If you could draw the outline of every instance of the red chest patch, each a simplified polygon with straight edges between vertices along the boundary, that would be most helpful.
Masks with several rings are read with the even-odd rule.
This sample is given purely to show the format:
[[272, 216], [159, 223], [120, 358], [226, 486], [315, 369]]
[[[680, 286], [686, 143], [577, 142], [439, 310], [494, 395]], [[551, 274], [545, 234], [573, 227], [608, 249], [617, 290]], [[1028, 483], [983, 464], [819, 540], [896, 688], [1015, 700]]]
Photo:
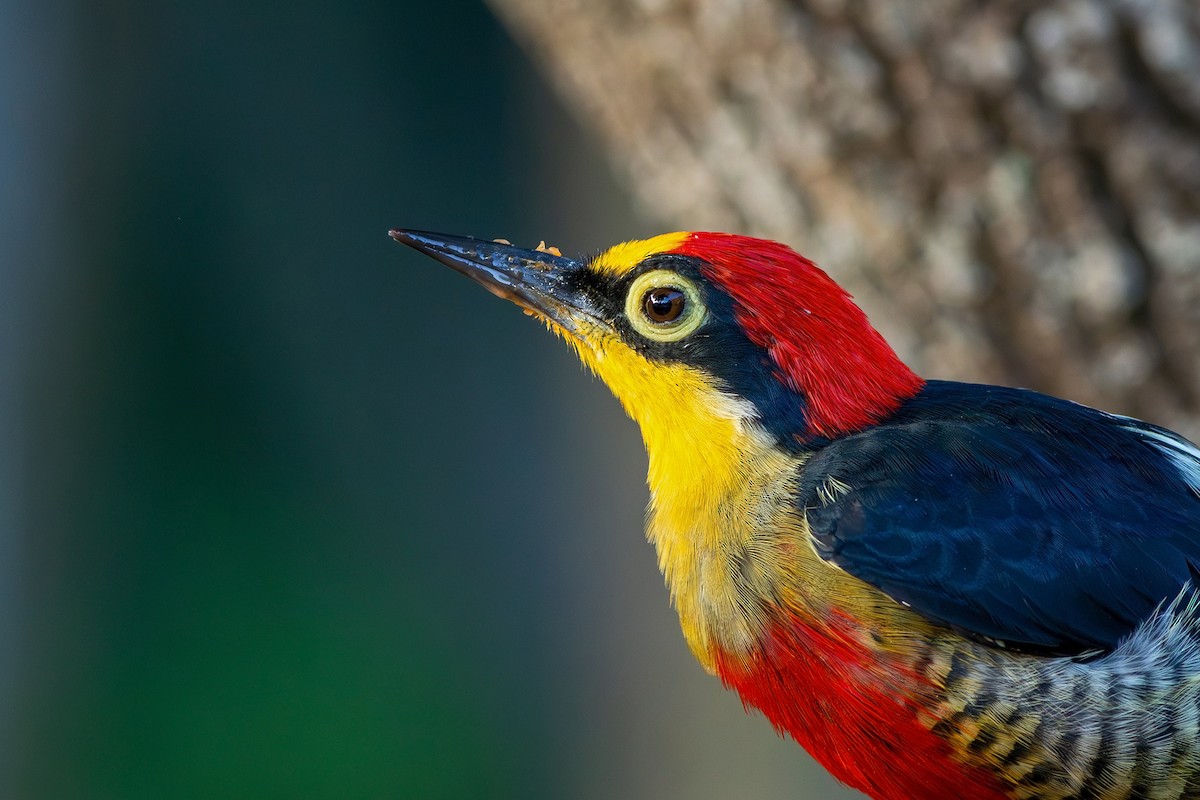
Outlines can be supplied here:
[[884, 689], [884, 684], [920, 686], [916, 676], [899, 674], [894, 682], [880, 677], [881, 664], [869, 652], [846, 639], [798, 621], [775, 629], [765, 639], [762, 649], [748, 666], [731, 659], [718, 658], [718, 673], [724, 683], [738, 692], [746, 706], [760, 709], [778, 730], [791, 736], [837, 779], [877, 800], [937, 800], [953, 798], [1001, 800], [1007, 796], [992, 773], [954, 761], [949, 744], [930, 731], [916, 719], [919, 698], [898, 696], [901, 690]]

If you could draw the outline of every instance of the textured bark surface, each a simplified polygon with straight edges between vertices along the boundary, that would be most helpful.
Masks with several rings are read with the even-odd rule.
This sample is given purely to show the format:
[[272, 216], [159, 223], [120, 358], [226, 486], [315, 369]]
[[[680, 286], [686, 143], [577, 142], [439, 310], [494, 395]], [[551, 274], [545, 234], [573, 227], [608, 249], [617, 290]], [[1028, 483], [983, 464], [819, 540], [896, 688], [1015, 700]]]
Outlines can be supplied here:
[[1183, 0], [1141, 0], [1032, 2], [772, 0], [491, 0], [493, 7], [537, 57], [589, 126], [599, 132], [639, 199], [668, 226], [729, 230], [782, 239], [813, 258], [852, 291], [903, 356], [924, 375], [1030, 386], [1200, 434], [1200, 4]]

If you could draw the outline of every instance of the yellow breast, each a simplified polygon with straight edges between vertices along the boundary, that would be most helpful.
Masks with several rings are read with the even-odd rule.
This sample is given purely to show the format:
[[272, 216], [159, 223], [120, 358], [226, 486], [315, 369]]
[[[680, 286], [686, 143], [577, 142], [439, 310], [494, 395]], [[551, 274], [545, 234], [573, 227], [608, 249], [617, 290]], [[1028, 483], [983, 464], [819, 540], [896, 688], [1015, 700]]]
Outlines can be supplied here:
[[748, 653], [759, 640], [770, 615], [782, 608], [820, 620], [835, 606], [867, 622], [872, 629], [892, 623], [891, 616], [910, 614], [873, 589], [821, 559], [812, 548], [801, 509], [794, 508], [795, 489], [805, 458], [783, 451], [757, 422], [751, 403], [720, 391], [709, 376], [687, 365], [652, 363], [630, 348], [599, 335], [567, 336], [584, 362], [601, 377], [640, 426], [649, 459], [648, 482], [651, 495], [647, 534], [654, 546], [689, 646], [706, 670], [714, 671], [716, 650], [736, 657]]
[[626, 348], [616, 347], [607, 350], [581, 351], [581, 356], [605, 380], [641, 428], [649, 459], [648, 482], [651, 494], [647, 533], [655, 548], [690, 648], [707, 670], [712, 671], [714, 645], [732, 653], [744, 653], [756, 640], [761, 628], [757, 604], [747, 594], [756, 572], [747, 561], [756, 533], [773, 525], [781, 500], [794, 486], [796, 461], [775, 447], [763, 431], [751, 423], [753, 407], [714, 389], [706, 377], [683, 365], [650, 364]]

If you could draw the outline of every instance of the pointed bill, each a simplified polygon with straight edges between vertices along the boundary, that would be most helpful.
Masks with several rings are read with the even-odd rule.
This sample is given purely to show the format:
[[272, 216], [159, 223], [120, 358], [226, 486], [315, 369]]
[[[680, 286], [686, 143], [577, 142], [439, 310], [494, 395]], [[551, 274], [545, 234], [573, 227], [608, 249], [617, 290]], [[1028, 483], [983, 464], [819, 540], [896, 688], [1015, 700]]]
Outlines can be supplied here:
[[578, 277], [585, 266], [579, 261], [547, 251], [521, 248], [499, 242], [413, 230], [395, 229], [388, 232], [392, 238], [429, 256], [476, 281], [494, 294], [549, 319], [569, 331], [576, 331], [576, 319], [581, 315], [596, 317], [596, 310], [588, 298], [578, 290]]

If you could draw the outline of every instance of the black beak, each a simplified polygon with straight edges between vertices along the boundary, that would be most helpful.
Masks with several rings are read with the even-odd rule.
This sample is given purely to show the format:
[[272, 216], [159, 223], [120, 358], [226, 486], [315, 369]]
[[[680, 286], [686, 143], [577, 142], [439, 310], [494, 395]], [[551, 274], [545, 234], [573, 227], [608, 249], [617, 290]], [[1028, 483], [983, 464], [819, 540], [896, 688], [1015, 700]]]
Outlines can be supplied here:
[[575, 330], [575, 317], [582, 313], [593, 317], [596, 311], [578, 290], [578, 277], [584, 268], [582, 262], [546, 251], [518, 248], [508, 244], [465, 237], [410, 230], [395, 229], [388, 232], [392, 238], [433, 258], [476, 281], [494, 294], [544, 316], [568, 330]]

